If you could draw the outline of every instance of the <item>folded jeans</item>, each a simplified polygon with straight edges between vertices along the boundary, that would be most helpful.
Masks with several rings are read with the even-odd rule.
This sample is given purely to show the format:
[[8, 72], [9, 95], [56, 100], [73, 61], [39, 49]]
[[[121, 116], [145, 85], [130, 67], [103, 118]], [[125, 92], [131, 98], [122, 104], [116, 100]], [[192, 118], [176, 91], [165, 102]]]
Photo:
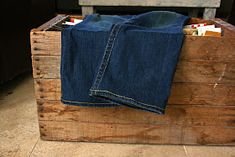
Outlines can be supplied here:
[[182, 30], [185, 23], [188, 17], [177, 13], [162, 11], [154, 11], [138, 15], [130, 16], [114, 16], [94, 14], [86, 17], [82, 23], [67, 28], [62, 31], [62, 46], [61, 69], [61, 82], [62, 94], [61, 101], [66, 104], [85, 106], [107, 107], [112, 106], [123, 105], [142, 110], [163, 114], [167, 103], [173, 78], [184, 36]]

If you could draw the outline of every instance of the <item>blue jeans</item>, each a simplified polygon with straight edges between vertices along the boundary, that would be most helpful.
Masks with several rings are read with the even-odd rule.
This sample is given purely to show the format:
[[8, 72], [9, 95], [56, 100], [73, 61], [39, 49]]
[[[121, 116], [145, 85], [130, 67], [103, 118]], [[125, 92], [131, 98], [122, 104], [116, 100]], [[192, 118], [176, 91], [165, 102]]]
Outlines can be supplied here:
[[188, 17], [176, 13], [161, 11], [155, 11], [133, 16], [113, 16], [93, 14], [86, 17], [83, 22], [77, 25], [67, 28], [62, 31], [62, 49], [61, 66], [62, 96], [61, 101], [66, 104], [85, 106], [107, 107], [111, 106], [122, 105], [128, 106], [134, 108], [161, 114], [163, 114], [165, 109], [170, 92], [171, 85], [184, 36], [182, 30], [184, 24]]

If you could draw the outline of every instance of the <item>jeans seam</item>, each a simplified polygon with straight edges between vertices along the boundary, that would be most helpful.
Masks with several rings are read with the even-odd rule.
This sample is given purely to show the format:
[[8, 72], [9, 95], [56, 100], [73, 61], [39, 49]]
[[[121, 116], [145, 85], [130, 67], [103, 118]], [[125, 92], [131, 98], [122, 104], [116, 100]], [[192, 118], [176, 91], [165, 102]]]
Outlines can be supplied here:
[[93, 85], [92, 88], [92, 89], [96, 89], [98, 88], [100, 83], [102, 80], [103, 76], [108, 64], [108, 62], [110, 58], [114, 45], [114, 43], [118, 34], [120, 30], [121, 26], [120, 24], [115, 24], [113, 28], [109, 37], [104, 53], [98, 72]]

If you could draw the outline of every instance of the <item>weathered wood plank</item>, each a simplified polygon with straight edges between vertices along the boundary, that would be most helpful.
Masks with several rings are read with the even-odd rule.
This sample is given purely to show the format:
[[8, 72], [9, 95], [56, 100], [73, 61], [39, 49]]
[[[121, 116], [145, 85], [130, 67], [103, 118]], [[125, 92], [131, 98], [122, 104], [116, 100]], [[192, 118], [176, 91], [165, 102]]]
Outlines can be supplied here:
[[55, 24], [57, 24], [57, 23], [62, 21], [66, 19], [67, 18], [69, 17], [66, 15], [61, 15], [63, 14], [59, 15], [58, 15], [42, 25], [41, 26], [37, 28], [32, 30], [32, 32], [37, 31], [41, 31], [49, 29], [49, 28]]
[[199, 0], [195, 1], [195, 0], [174, 0], [114, 0], [110, 1], [104, 0], [79, 0], [79, 4], [82, 6], [150, 6], [169, 7], [216, 7], [216, 8], [220, 6], [220, 0], [206, 0], [208, 1]]
[[[218, 83], [234, 83], [235, 81], [235, 62], [222, 63], [218, 62], [208, 61], [207, 62], [203, 61], [188, 61], [182, 60], [178, 63], [175, 75], [174, 82], [195, 82]], [[34, 56], [32, 57], [33, 69], [33, 74], [34, 78], [60, 78], [60, 56]]]
[[[235, 105], [235, 85], [233, 85], [217, 84], [215, 87], [215, 84], [189, 83], [173, 83], [172, 89], [171, 90], [171, 94], [168, 101], [169, 104], [177, 104], [182, 105], [180, 104], [190, 105], [194, 104], [211, 105], [226, 105], [228, 106]], [[35, 95], [36, 99], [53, 100], [60, 100], [61, 96], [61, 83], [60, 79], [36, 79], [34, 84], [35, 88]]]
[[[186, 36], [183, 44], [180, 58], [181, 60], [200, 61], [209, 61], [207, 60], [221, 62], [231, 61], [235, 61], [235, 38], [224, 38], [204, 37], [190, 36]], [[41, 31], [43, 32], [31, 32], [32, 54], [35, 55], [61, 55], [61, 34], [60, 32], [50, 31], [45, 32]]]
[[172, 125], [195, 126], [222, 126], [235, 127], [235, 106], [226, 107], [222, 106], [188, 105], [168, 105], [166, 111], [165, 115], [157, 115], [153, 113], [132, 109], [128, 107], [123, 106], [106, 108], [84, 107], [67, 105], [62, 104], [60, 101], [53, 101], [37, 100], [38, 106], [39, 116], [39, 120], [62, 121], [76, 121], [77, 123], [84, 122], [94, 123], [127, 124], [137, 124], [166, 125]]
[[32, 61], [33, 73], [33, 77], [36, 78], [60, 78], [60, 56], [32, 56]]
[[34, 79], [34, 87], [36, 100], [37, 99], [54, 100], [60, 100], [61, 98], [61, 80], [59, 79]]
[[222, 105], [231, 106], [235, 105], [235, 85], [218, 84], [197, 83], [173, 83], [171, 90], [171, 94], [168, 101], [169, 104], [180, 104], [191, 105], [195, 104], [208, 105]]
[[182, 126], [166, 125], [157, 125], [135, 124], [111, 124], [101, 123], [79, 122], [81, 123], [73, 122], [44, 121], [39, 121], [40, 125], [41, 138], [47, 140], [72, 141], [100, 142], [128, 143], [135, 143], [158, 144], [191, 144], [224, 145], [235, 145], [235, 127], [218, 127], [214, 126], [202, 127], [192, 127], [190, 126], [186, 127]]
[[174, 82], [204, 82], [217, 84], [220, 83], [235, 83], [235, 62], [227, 63], [216, 62], [210, 61], [207, 62], [203, 61], [191, 61], [193, 62], [187, 61], [182, 61], [178, 62], [177, 68], [175, 73]]
[[30, 34], [31, 40], [31, 51], [32, 55], [61, 55], [61, 32], [57, 31], [31, 31], [31, 36]]
[[210, 20], [214, 22], [220, 27], [222, 27], [222, 29], [230, 30], [229, 31], [231, 35], [231, 33], [234, 34], [235, 32], [235, 26], [227, 22], [222, 20], [223, 19], [217, 18]]
[[221, 37], [223, 38], [208, 37], [190, 36], [186, 36], [182, 47], [180, 56], [180, 60], [199, 61], [211, 61], [222, 62], [231, 61], [235, 62], [235, 38], [229, 38]]

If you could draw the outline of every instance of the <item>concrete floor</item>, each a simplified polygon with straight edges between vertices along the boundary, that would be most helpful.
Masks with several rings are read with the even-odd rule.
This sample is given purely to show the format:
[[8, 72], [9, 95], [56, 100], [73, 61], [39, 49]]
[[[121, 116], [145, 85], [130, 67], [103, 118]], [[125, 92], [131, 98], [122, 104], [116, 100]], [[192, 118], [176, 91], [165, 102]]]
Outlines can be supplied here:
[[30, 156], [47, 157], [60, 157], [66, 156], [70, 157], [74, 156], [85, 157], [110, 157], [108, 156], [117, 157], [191, 157], [235, 157], [235, 147], [209, 146], [185, 146], [163, 145], [142, 145], [120, 144], [87, 143], [73, 142], [58, 142], [44, 141], [40, 140], [38, 127], [36, 105], [34, 95], [33, 80], [30, 74], [24, 74], [5, 85], [0, 87], [0, 157], [9, 157], [13, 156], [20, 157]]

